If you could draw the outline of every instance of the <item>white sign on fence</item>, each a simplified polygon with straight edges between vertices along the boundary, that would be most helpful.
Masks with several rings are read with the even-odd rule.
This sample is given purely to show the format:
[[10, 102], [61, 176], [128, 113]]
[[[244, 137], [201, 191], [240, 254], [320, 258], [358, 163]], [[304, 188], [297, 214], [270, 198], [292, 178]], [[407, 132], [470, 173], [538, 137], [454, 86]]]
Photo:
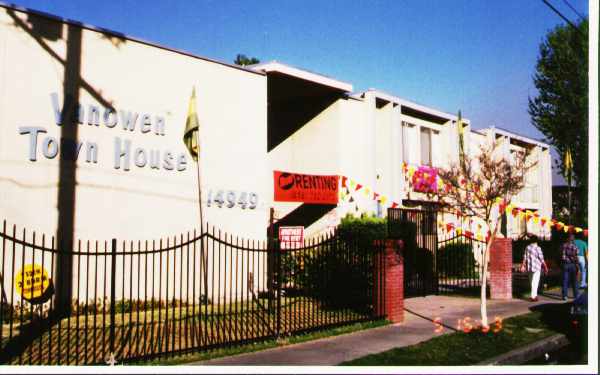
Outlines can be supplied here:
[[303, 244], [304, 230], [304, 226], [291, 226], [287, 227], [279, 227], [279, 238], [281, 249], [289, 249], [300, 248]]

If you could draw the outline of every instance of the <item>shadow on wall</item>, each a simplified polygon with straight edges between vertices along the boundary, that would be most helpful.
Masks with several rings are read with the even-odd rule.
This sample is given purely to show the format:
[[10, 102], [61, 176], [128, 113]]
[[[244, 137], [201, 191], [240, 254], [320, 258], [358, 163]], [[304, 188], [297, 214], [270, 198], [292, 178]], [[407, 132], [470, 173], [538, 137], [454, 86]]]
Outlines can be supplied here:
[[321, 86], [308, 83], [303, 80], [276, 73], [269, 73], [267, 84], [269, 102], [268, 107], [268, 153], [301, 128], [336, 101], [344, 96], [344, 92]]
[[[51, 19], [45, 16], [34, 14], [27, 14], [25, 18], [12, 9], [7, 9], [7, 14], [12, 18], [14, 26], [28, 35], [53, 59], [64, 67], [64, 72], [62, 88], [62, 110], [59, 118], [60, 126], [59, 178], [58, 185], [57, 209], [58, 221], [56, 236], [58, 252], [54, 271], [56, 292], [54, 297], [55, 319], [70, 314], [72, 294], [73, 266], [73, 257], [71, 253], [74, 245], [74, 222], [76, 207], [77, 148], [79, 119], [78, 103], [81, 90], [85, 91], [104, 107], [114, 109], [112, 102], [103, 97], [100, 91], [96, 89], [81, 76], [82, 26], [75, 23], [69, 23], [65, 28], [63, 22]], [[56, 42], [64, 39], [66, 46], [66, 54], [64, 58], [57, 53], [49, 43]], [[102, 36], [116, 48], [120, 48], [126, 41], [118, 35]]]

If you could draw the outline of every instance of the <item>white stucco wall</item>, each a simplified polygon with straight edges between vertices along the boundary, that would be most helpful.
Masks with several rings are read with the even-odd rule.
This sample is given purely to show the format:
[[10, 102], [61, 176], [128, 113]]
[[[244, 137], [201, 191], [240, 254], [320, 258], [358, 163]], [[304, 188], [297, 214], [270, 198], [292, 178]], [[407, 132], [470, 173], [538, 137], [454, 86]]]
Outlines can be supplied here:
[[[196, 87], [198, 116], [201, 126], [201, 161], [203, 196], [205, 203], [210, 189], [215, 194], [218, 189], [257, 193], [259, 199], [256, 209], [228, 208], [204, 207], [205, 220], [223, 230], [248, 238], [264, 239], [272, 191], [270, 171], [266, 162], [266, 77], [234, 68], [90, 30], [81, 31], [81, 78], [91, 89], [80, 88], [80, 102], [85, 112], [85, 123], [78, 126], [78, 139], [84, 143], [76, 164], [75, 237], [86, 239], [150, 239], [176, 234], [199, 227], [196, 164], [189, 155], [182, 141], [191, 89]], [[48, 52], [29, 34], [15, 24], [5, 8], [0, 8], [0, 163], [1, 219], [48, 234], [56, 233], [59, 156], [49, 160], [42, 155], [42, 142], [47, 137], [60, 138], [61, 127], [56, 124], [51, 94], [56, 93], [62, 106], [63, 100], [64, 65], [60, 60], [66, 60], [66, 40], [69, 36], [68, 25], [29, 15], [47, 28], [60, 28], [63, 37], [55, 40], [40, 37]], [[115, 169], [115, 140], [131, 141], [131, 152], [140, 147], [147, 150], [171, 151], [176, 158], [182, 153], [187, 163], [184, 171], [136, 167], [132, 160], [130, 170]], [[119, 122], [113, 129], [104, 125], [102, 105], [91, 94], [94, 90], [118, 110], [150, 115], [153, 121], [158, 116], [165, 119], [164, 135], [140, 132], [140, 118], [134, 131], [124, 130]], [[37, 140], [37, 161], [28, 160], [30, 135], [19, 135], [19, 128], [34, 126], [47, 130]], [[101, 107], [99, 126], [87, 125], [89, 105]], [[97, 145], [97, 163], [85, 162], [86, 141]], [[14, 10], [15, 15], [30, 27], [26, 14]]]
[[[79, 59], [80, 77], [79, 102], [83, 110], [83, 124], [76, 125], [82, 147], [76, 162], [74, 194], [74, 228], [75, 250], [79, 250], [77, 239], [83, 239], [81, 250], [95, 252], [94, 242], [87, 249], [87, 240], [99, 240], [99, 253], [110, 252], [110, 238], [119, 238], [119, 251], [131, 249], [129, 241], [123, 250], [121, 240], [143, 240], [165, 239], [181, 241], [179, 234], [199, 228], [197, 165], [190, 156], [182, 140], [191, 93], [195, 86], [201, 138], [200, 168], [202, 173], [204, 220], [219, 230], [242, 239], [265, 240], [273, 192], [271, 171], [267, 162], [267, 107], [266, 76], [97, 31], [69, 25], [57, 20], [0, 7], [0, 219], [17, 226], [20, 239], [23, 227], [27, 229], [26, 241], [33, 242], [32, 232], [36, 231], [38, 245], [43, 233], [48, 247], [58, 228], [59, 156], [44, 157], [44, 142], [49, 139], [59, 140], [67, 124], [57, 125], [55, 113], [64, 103], [65, 64], [71, 67]], [[187, 281], [196, 275], [194, 289], [198, 298], [202, 290], [199, 250], [191, 257], [191, 247], [151, 256], [118, 257], [116, 269], [106, 268], [103, 256], [73, 256], [73, 289], [82, 301], [89, 298], [94, 284], [107, 285], [112, 274], [118, 277], [116, 288], [117, 298], [143, 299], [151, 296], [183, 299], [191, 303], [191, 296], [173, 281], [181, 277]], [[238, 286], [230, 297], [247, 295], [249, 252], [212, 246], [208, 251], [209, 272], [207, 288], [225, 301], [230, 298], [224, 283], [219, 289], [217, 274]], [[41, 251], [23, 250], [11, 251], [9, 247], [2, 249], [4, 288], [11, 292], [15, 276], [24, 264], [42, 264], [53, 280], [58, 277], [49, 252], [42, 260]], [[157, 168], [135, 166], [134, 157], [137, 148], [143, 149], [147, 157], [155, 150], [163, 158], [168, 150], [174, 157], [170, 171], [160, 160]], [[219, 190], [235, 192], [236, 204], [231, 208], [207, 204], [209, 193], [214, 198]], [[164, 119], [164, 132], [142, 132], [143, 115], [147, 113], [153, 126], [158, 117]], [[41, 128], [35, 147], [35, 161], [31, 160], [31, 134], [23, 134], [25, 126]], [[255, 193], [258, 199], [255, 209], [237, 204], [241, 193]], [[120, 111], [139, 115], [133, 131], [124, 129]], [[127, 171], [124, 159], [115, 153], [117, 141], [122, 149], [130, 141], [131, 162]], [[118, 122], [114, 127], [102, 117], [108, 104], [116, 109]], [[144, 281], [144, 271], [152, 275], [155, 285], [140, 291], [138, 266]], [[88, 123], [91, 105], [100, 109], [98, 126]], [[67, 40], [80, 49], [67, 63]], [[252, 269], [255, 287], [267, 270]], [[97, 158], [86, 159], [89, 144], [97, 151]], [[264, 261], [263, 257], [253, 253], [255, 263]], [[53, 94], [59, 104], [53, 105]], [[167, 276], [171, 281], [167, 291]]]

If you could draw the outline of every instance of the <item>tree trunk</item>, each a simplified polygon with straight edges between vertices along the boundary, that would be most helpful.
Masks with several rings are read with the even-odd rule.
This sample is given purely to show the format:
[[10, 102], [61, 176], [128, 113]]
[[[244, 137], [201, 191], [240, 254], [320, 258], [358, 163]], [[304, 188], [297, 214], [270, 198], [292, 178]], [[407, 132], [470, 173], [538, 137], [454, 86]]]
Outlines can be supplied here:
[[483, 327], [488, 327], [487, 310], [487, 275], [489, 254], [491, 243], [489, 240], [484, 251], [483, 264], [483, 272], [481, 280], [481, 288], [480, 305], [481, 319], [481, 323]]
[[[487, 313], [487, 276], [489, 257], [490, 252], [492, 244], [497, 233], [499, 221], [497, 218], [494, 227], [489, 239], [488, 239], [484, 253], [483, 260], [483, 272], [481, 278], [481, 290], [480, 301], [481, 323], [483, 327], [489, 327]], [[492, 227], [488, 222], [488, 227]]]

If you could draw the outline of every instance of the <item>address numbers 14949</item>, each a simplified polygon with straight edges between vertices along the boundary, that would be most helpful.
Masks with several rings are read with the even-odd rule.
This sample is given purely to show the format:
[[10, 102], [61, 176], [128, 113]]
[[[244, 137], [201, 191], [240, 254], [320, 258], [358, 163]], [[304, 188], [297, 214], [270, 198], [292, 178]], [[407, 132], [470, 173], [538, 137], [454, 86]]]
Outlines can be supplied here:
[[218, 190], [214, 192], [211, 188], [208, 193], [207, 204], [208, 208], [214, 204], [220, 208], [224, 206], [232, 209], [236, 204], [243, 209], [256, 209], [258, 202], [258, 195], [254, 192], [247, 192], [243, 191], [238, 193], [232, 190]]

